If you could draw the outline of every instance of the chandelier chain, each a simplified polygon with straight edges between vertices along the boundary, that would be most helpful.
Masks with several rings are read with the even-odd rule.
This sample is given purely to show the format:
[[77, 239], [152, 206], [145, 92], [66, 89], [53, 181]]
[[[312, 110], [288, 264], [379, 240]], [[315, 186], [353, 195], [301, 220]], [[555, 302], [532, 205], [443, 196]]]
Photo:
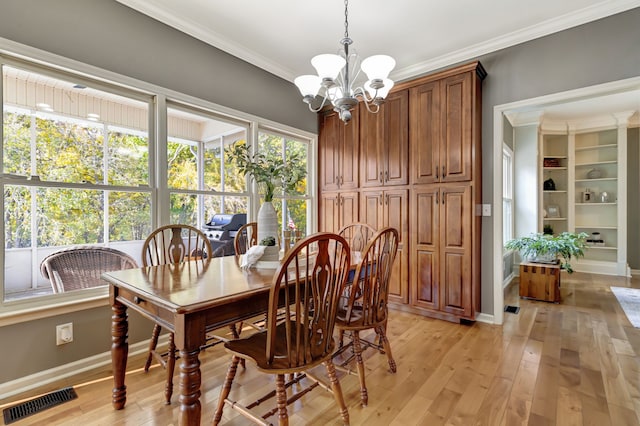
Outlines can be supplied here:
[[345, 18], [345, 31], [344, 38], [347, 39], [349, 38], [348, 29], [348, 0], [346, 0], [344, 1], [345, 7], [345, 14], [344, 12]]

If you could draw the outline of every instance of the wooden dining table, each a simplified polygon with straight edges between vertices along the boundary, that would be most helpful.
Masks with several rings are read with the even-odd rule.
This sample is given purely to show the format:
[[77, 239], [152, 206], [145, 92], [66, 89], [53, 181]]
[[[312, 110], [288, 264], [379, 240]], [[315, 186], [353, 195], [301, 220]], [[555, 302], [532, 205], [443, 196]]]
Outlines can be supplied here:
[[115, 409], [123, 409], [126, 402], [125, 374], [128, 354], [128, 328], [127, 309], [132, 309], [174, 334], [175, 344], [180, 356], [178, 381], [179, 387], [179, 425], [199, 425], [201, 414], [201, 377], [199, 357], [200, 348], [205, 344], [207, 331], [260, 315], [268, 311], [269, 290], [276, 269], [256, 269], [242, 270], [234, 256], [214, 258], [209, 261], [195, 260], [177, 264], [153, 266], [110, 272], [101, 275], [110, 285], [110, 302], [112, 306], [112, 343], [111, 350], [114, 379], [114, 387], [112, 393], [112, 404]]

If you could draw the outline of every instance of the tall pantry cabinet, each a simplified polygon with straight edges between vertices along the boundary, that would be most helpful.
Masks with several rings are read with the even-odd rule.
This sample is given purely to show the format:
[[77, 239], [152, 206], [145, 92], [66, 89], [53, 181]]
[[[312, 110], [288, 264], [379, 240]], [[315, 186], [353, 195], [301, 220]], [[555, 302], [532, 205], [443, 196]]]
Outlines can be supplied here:
[[[359, 109], [359, 120], [342, 127], [357, 125], [359, 130], [331, 130], [326, 114], [320, 118], [319, 154], [320, 162], [320, 230], [336, 230], [336, 217], [340, 217], [340, 227], [349, 220], [369, 223], [379, 229], [384, 226], [396, 227], [402, 237], [389, 297], [392, 307], [450, 321], [473, 320], [480, 308], [480, 256], [481, 218], [477, 213], [481, 198], [481, 83], [486, 74], [480, 63], [474, 62], [396, 85], [378, 114], [371, 114], [361, 105]], [[338, 180], [336, 170], [356, 164], [348, 155], [344, 158], [331, 157], [335, 151], [344, 152], [345, 133], [358, 136], [359, 163], [357, 190], [353, 188], [327, 187], [326, 181]], [[341, 212], [322, 207], [332, 203], [323, 200], [344, 193], [357, 193], [360, 201], [358, 212], [346, 220]], [[335, 158], [333, 164], [326, 164], [330, 158]]]

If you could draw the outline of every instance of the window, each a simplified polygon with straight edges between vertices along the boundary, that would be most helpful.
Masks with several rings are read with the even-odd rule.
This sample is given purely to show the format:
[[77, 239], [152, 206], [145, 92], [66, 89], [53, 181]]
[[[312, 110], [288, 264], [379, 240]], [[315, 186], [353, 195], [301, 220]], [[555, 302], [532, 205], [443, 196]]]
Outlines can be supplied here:
[[513, 239], [513, 231], [514, 230], [513, 215], [513, 153], [507, 145], [503, 145], [503, 192], [503, 246], [509, 240]]
[[152, 199], [149, 178], [149, 140], [148, 131], [150, 98], [132, 92], [124, 95], [84, 80], [72, 81], [65, 75], [57, 76], [27, 68], [3, 65], [3, 83], [2, 184], [4, 196], [4, 301], [29, 298], [53, 292], [51, 284], [40, 275], [40, 263], [48, 254], [71, 245], [92, 244], [111, 246], [126, 252], [138, 259], [141, 243], [151, 230]]
[[[283, 194], [276, 192], [274, 200], [274, 205], [283, 231], [298, 231], [298, 236], [305, 236], [310, 228], [311, 215], [309, 214], [311, 198], [309, 194], [308, 178], [302, 180], [291, 192]], [[267, 130], [260, 130], [258, 134], [258, 149], [266, 152], [271, 156], [279, 156], [283, 158], [285, 163], [295, 162], [297, 172], [304, 171], [309, 177], [309, 141], [302, 141], [295, 138]]]
[[247, 213], [250, 199], [244, 178], [227, 159], [224, 149], [233, 143], [246, 143], [248, 131], [248, 124], [221, 119], [212, 112], [190, 108], [171, 102], [167, 110], [167, 129], [168, 133], [167, 152], [167, 185], [169, 189], [170, 207], [170, 223], [179, 223], [188, 224], [200, 228], [215, 214]]
[[[120, 86], [102, 75], [92, 78], [77, 74], [0, 55], [3, 124], [0, 136], [2, 201], [4, 246], [0, 256], [0, 312], [35, 308], [46, 309], [63, 302], [76, 301], [106, 294], [106, 287], [55, 294], [53, 287], [40, 273], [41, 261], [51, 253], [74, 245], [97, 245], [113, 247], [129, 254], [140, 263], [142, 244], [154, 227], [170, 223], [184, 223], [203, 229], [214, 214], [247, 213], [247, 220], [256, 220], [261, 197], [228, 157], [227, 147], [240, 143], [266, 150], [307, 170], [314, 161], [313, 135], [273, 123], [266, 123], [242, 113], [218, 112], [210, 104], [186, 96], [189, 106], [175, 92], [168, 101], [162, 89], [139, 81], [147, 93]], [[278, 194], [275, 202], [283, 228], [308, 233], [312, 228], [315, 204], [308, 189], [314, 187], [315, 178], [309, 175], [291, 194]], [[158, 140], [154, 129], [166, 128], [166, 139]], [[155, 111], [153, 104], [165, 105], [167, 109]], [[136, 86], [127, 80], [127, 87]]]

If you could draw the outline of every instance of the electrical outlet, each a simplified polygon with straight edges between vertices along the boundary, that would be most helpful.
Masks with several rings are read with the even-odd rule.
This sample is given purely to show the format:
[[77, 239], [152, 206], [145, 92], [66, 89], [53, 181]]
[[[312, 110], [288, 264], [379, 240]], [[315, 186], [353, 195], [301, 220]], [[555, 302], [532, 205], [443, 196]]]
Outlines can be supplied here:
[[56, 345], [61, 345], [69, 343], [73, 341], [73, 323], [65, 323], [67, 324], [56, 325]]

